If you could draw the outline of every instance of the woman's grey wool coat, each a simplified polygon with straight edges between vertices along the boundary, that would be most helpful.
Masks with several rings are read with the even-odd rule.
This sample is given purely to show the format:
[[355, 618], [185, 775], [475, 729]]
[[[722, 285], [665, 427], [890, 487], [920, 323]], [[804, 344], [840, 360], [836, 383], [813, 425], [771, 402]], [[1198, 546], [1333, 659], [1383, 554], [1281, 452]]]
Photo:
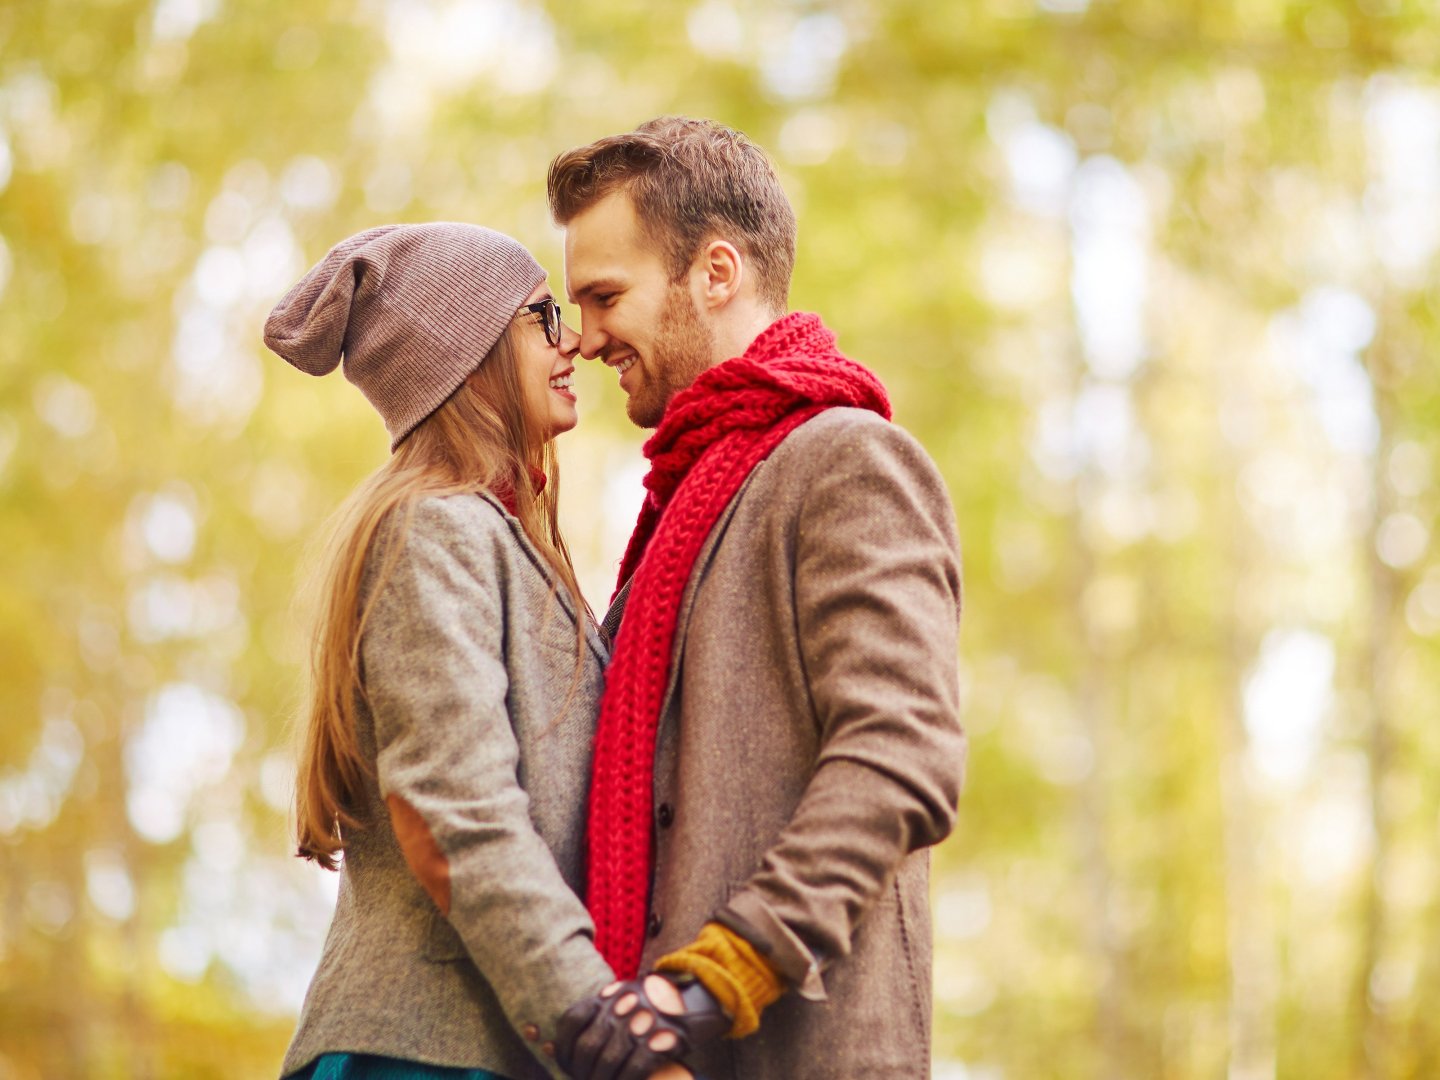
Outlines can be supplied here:
[[[375, 599], [362, 637], [363, 684], [359, 710], [359, 743], [376, 770], [362, 809], [369, 827], [348, 833], [336, 912], [283, 1069], [289, 1075], [325, 1052], [363, 1052], [447, 1066], [484, 1068], [514, 1080], [561, 1075], [542, 1051], [564, 1009], [611, 981], [611, 971], [593, 947], [593, 925], [581, 901], [590, 750], [608, 649], [589, 621], [577, 673], [576, 609], [514, 519], [488, 494], [423, 499], [417, 504], [403, 550]], [[386, 797], [397, 797], [416, 812], [448, 863], [448, 918], [410, 870], [387, 813]], [[380, 546], [367, 559], [367, 580], [373, 582]]]

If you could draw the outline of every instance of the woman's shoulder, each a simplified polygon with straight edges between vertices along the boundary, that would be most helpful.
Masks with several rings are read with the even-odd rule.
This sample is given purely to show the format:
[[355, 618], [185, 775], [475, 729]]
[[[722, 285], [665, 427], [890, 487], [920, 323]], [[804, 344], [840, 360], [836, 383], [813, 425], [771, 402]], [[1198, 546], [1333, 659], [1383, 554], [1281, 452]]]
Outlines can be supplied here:
[[438, 539], [448, 536], [474, 541], [490, 538], [507, 536], [511, 533], [504, 514], [485, 492], [477, 492], [420, 497], [415, 503], [411, 517], [411, 529], [421, 531]]
[[[482, 493], [459, 493], [447, 495], [429, 495], [418, 498], [406, 513], [401, 507], [393, 510], [378, 532], [367, 559], [373, 568], [385, 564], [393, 549], [396, 568], [407, 567], [418, 573], [423, 567], [437, 573], [446, 566], [466, 566], [472, 574], [506, 557], [516, 541], [503, 512]], [[391, 547], [398, 542], [398, 551]]]

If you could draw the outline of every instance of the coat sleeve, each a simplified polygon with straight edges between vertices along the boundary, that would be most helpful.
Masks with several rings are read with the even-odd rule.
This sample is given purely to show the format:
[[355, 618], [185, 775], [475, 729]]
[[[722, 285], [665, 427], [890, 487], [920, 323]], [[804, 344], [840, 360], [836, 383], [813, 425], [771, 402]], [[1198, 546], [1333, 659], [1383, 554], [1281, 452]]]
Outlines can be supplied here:
[[959, 554], [952, 505], [935, 466], [911, 436], [891, 424], [859, 424], [806, 458], [799, 481], [809, 485], [793, 528], [795, 617], [802, 659], [820, 735], [818, 762], [794, 814], [754, 876], [721, 907], [716, 919], [754, 941], [805, 997], [824, 999], [822, 969], [849, 953], [854, 932], [908, 853], [943, 839], [954, 825], [967, 747], [958, 714], [958, 634], [961, 599]]
[[[532, 825], [527, 797], [518, 780], [519, 750], [507, 710], [508, 677], [503, 654], [505, 615], [494, 544], [513, 541], [497, 532], [487, 535], [437, 499], [419, 503], [402, 549], [371, 608], [362, 641], [365, 689], [375, 721], [378, 782], [409, 865], [453, 926], [511, 1022], [532, 1048], [552, 1039], [563, 1010], [612, 980], [610, 969], [593, 946], [593, 925], [585, 908], [566, 883], [549, 848]], [[553, 1072], [555, 1062], [539, 1058]]]

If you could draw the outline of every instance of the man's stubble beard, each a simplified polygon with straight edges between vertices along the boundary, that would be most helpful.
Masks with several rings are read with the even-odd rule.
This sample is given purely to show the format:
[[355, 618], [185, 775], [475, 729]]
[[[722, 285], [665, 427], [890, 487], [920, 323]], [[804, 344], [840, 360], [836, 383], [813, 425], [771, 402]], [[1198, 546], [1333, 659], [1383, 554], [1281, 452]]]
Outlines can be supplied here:
[[698, 375], [710, 367], [714, 348], [714, 331], [698, 314], [684, 283], [672, 283], [668, 289], [649, 364], [644, 373], [645, 379], [635, 394], [630, 395], [627, 401], [627, 416], [640, 428], [653, 428], [658, 425], [672, 397], [690, 385]]

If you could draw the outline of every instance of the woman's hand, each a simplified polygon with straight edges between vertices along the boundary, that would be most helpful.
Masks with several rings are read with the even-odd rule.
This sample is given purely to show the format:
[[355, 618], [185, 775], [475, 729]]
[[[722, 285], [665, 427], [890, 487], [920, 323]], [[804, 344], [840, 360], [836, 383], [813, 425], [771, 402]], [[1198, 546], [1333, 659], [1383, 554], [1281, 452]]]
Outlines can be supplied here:
[[595, 996], [573, 1005], [560, 1020], [557, 1041], [557, 1059], [562, 1068], [576, 1080], [645, 1080], [651, 1076], [686, 1077], [689, 1071], [667, 1072], [669, 1063], [730, 1030], [731, 1022], [712, 995], [693, 976], [651, 974], [642, 979], [612, 983]]

